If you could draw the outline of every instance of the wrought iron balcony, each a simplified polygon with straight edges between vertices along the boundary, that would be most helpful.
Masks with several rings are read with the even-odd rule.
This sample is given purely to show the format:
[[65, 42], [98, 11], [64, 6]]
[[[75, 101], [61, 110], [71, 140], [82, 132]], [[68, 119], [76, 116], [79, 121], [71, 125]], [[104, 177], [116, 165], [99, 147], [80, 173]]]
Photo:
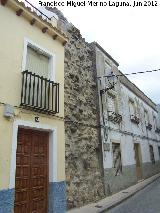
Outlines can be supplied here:
[[119, 114], [112, 111], [108, 111], [108, 120], [113, 122], [114, 123], [118, 123], [119, 124], [122, 120], [122, 116]]
[[155, 130], [155, 132], [159, 134], [160, 132], [160, 128], [157, 127]]
[[37, 74], [27, 71], [23, 71], [22, 74], [22, 81], [21, 100], [21, 106], [22, 106], [29, 109], [43, 113], [50, 114], [55, 114], [59, 112], [59, 83], [54, 83], [54, 82], [47, 79], [42, 76], [38, 76]]
[[149, 123], [146, 124], [146, 129], [151, 130], [152, 130], [152, 125]]
[[138, 124], [140, 123], [140, 119], [135, 115], [131, 115], [130, 118], [133, 123]]

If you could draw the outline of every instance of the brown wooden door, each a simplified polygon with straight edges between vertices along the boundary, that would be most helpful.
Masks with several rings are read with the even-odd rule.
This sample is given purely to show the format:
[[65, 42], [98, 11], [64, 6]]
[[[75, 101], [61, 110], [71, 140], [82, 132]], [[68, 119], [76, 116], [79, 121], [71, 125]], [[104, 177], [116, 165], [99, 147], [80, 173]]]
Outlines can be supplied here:
[[136, 168], [137, 180], [142, 180], [142, 175], [141, 160], [141, 154], [140, 145], [137, 143], [135, 143], [134, 146], [135, 154]]
[[28, 129], [19, 129], [18, 134], [17, 152], [16, 157], [16, 173], [15, 196], [15, 202], [14, 213], [47, 213], [48, 201], [48, 157], [49, 137], [49, 133]]

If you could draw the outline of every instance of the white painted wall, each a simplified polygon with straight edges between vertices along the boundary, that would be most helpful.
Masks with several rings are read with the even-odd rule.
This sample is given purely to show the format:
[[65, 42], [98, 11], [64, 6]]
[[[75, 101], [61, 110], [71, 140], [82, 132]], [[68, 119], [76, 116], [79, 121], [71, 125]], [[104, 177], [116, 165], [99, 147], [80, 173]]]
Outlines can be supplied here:
[[[133, 92], [124, 85], [118, 81], [115, 87], [115, 91], [117, 95], [118, 105], [118, 113], [122, 115], [122, 120], [121, 124], [114, 124], [110, 121], [106, 121], [106, 126], [109, 128], [108, 133], [108, 141], [104, 140], [103, 128], [101, 131], [102, 139], [104, 143], [110, 143], [110, 151], [103, 151], [103, 158], [104, 168], [112, 168], [113, 164], [112, 151], [112, 142], [119, 142], [121, 147], [122, 161], [123, 166], [131, 165], [135, 164], [134, 151], [134, 143], [139, 143], [141, 148], [142, 160], [143, 163], [150, 162], [149, 144], [153, 145], [155, 160], [160, 160], [158, 149], [158, 144], [160, 147], [160, 137], [155, 131], [153, 124], [153, 115], [156, 116], [157, 122], [157, 127], [160, 127], [160, 123], [158, 113], [153, 109], [145, 102], [141, 99]], [[111, 66], [113, 71], [118, 69], [111, 59], [109, 58], [96, 47], [96, 58], [97, 72], [97, 76], [104, 76], [104, 64], [106, 60]], [[133, 99], [137, 105], [139, 109], [140, 121], [139, 125], [135, 124], [130, 120], [129, 101], [129, 99]], [[144, 119], [144, 109], [148, 110], [149, 117], [149, 121], [152, 125], [152, 130], [150, 131], [146, 130], [145, 120]], [[107, 105], [107, 91], [103, 96], [103, 104], [105, 117], [106, 117], [108, 108]], [[99, 81], [99, 90], [106, 87], [102, 77], [101, 85]], [[98, 100], [101, 107], [101, 98]], [[101, 125], [102, 123], [102, 115], [101, 117]], [[128, 131], [128, 134], [123, 133]], [[150, 139], [145, 139], [148, 137]], [[102, 110], [100, 113], [102, 114]], [[153, 140], [159, 140], [158, 141]]]

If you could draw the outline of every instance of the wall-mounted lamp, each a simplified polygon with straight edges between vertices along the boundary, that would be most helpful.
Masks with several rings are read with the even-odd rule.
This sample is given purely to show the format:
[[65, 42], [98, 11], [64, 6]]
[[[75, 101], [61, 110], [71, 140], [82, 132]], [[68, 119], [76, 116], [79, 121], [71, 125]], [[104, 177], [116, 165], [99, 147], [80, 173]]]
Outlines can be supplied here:
[[105, 78], [107, 78], [108, 82], [108, 87], [105, 88], [100, 90], [100, 95], [104, 94], [106, 91], [113, 89], [117, 81], [117, 76], [112, 73], [110, 75], [102, 77]]

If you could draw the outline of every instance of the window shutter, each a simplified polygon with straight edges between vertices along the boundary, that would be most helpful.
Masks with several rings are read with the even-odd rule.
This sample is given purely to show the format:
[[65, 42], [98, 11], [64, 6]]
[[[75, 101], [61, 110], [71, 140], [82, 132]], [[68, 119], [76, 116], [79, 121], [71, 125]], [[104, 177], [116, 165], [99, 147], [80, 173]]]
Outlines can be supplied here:
[[[27, 49], [26, 67], [26, 71], [27, 70], [40, 76], [43, 76], [44, 78], [48, 78], [49, 62], [49, 57], [46, 56], [40, 53], [41, 52], [37, 50], [37, 51], [32, 48], [28, 46]], [[42, 95], [42, 99], [44, 100], [47, 94], [46, 92], [48, 88], [47, 86], [45, 92], [45, 85], [42, 86], [41, 81], [37, 82], [37, 78], [35, 81], [35, 85], [37, 85], [34, 89], [34, 95], [36, 101], [38, 99], [38, 104], [35, 100], [36, 103], [33, 104], [40, 106], [41, 103], [40, 102], [41, 99], [40, 92], [37, 98], [38, 91], [37, 93], [37, 91], [41, 89], [41, 86], [43, 88]], [[29, 90], [29, 84], [30, 80], [28, 75], [28, 82], [27, 80], [28, 85], [28, 89], [26, 92], [28, 98]], [[32, 96], [30, 96], [30, 103], [32, 103]], [[33, 89], [31, 86], [31, 91], [29, 92], [33, 93]], [[47, 101], [46, 104], [47, 105], [48, 105]], [[45, 106], [41, 106], [43, 107]]]
[[35, 73], [40, 76], [43, 76], [44, 78], [48, 78], [49, 59], [48, 57], [44, 55], [39, 52], [28, 46], [27, 49], [27, 55], [26, 66], [26, 70], [31, 71], [29, 72]]
[[147, 111], [144, 112], [145, 116], [145, 122], [148, 123], [149, 122], [148, 115]]
[[108, 111], [115, 112], [115, 98], [111, 96], [108, 96]]
[[133, 104], [130, 100], [129, 105], [130, 113], [131, 115], [135, 115], [134, 102]]
[[111, 75], [112, 73], [112, 69], [110, 65], [106, 62], [105, 63], [105, 68], [104, 75]]

